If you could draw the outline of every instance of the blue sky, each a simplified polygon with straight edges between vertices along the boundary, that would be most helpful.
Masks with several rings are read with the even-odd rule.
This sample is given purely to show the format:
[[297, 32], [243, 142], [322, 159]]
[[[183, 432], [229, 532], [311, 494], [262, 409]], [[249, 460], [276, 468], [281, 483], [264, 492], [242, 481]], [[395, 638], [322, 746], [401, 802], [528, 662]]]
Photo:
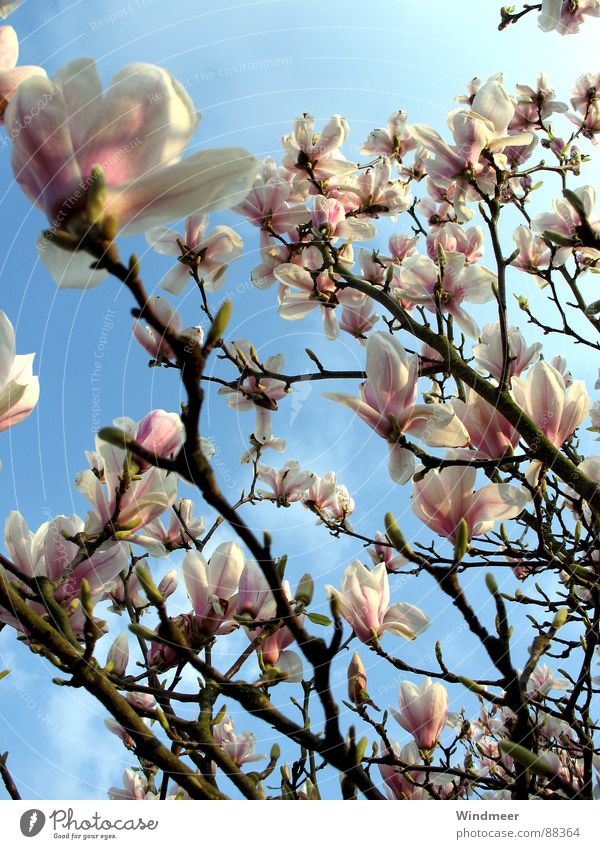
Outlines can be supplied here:
[[[592, 69], [597, 26], [589, 23], [575, 39], [541, 34], [532, 18], [504, 33], [497, 33], [499, 1], [373, 0], [369, 3], [272, 0], [249, 3], [205, 3], [183, 0], [168, 4], [155, 0], [26, 3], [9, 19], [21, 38], [21, 63], [43, 65], [50, 75], [65, 62], [83, 55], [94, 55], [106, 83], [120, 66], [136, 60], [164, 65], [185, 84], [203, 118], [190, 150], [222, 145], [242, 145], [259, 157], [279, 154], [279, 138], [299, 113], [312, 112], [319, 124], [336, 112], [346, 116], [353, 131], [346, 152], [351, 159], [368, 132], [400, 107], [409, 113], [409, 121], [427, 123], [443, 131], [446, 113], [474, 75], [486, 77], [502, 69], [509, 88], [517, 82], [534, 83], [538, 71], [547, 70], [561, 100], [566, 100], [576, 76]], [[35, 351], [42, 392], [38, 409], [26, 422], [0, 436], [0, 525], [10, 510], [19, 509], [33, 528], [60, 512], [85, 514], [85, 504], [73, 488], [74, 477], [85, 465], [84, 450], [93, 448], [92, 370], [99, 341], [104, 343], [100, 384], [101, 424], [123, 414], [138, 419], [156, 406], [176, 411], [182, 398], [174, 371], [145, 368], [148, 356], [130, 339], [130, 295], [110, 280], [91, 292], [58, 292], [35, 254], [34, 241], [45, 222], [13, 183], [8, 144], [0, 143], [0, 225], [4, 240], [0, 261], [0, 305], [15, 325], [19, 354]], [[0, 635], [0, 667], [14, 670], [0, 685], [0, 751], [10, 749], [12, 770], [24, 795], [33, 798], [102, 798], [131, 760], [118, 741], [101, 728], [105, 713], [83, 691], [51, 687], [52, 671], [26, 651], [6, 628]], [[386, 445], [351, 416], [319, 398], [321, 388], [304, 385], [281, 404], [273, 432], [288, 439], [287, 455], [321, 475], [334, 467], [358, 503], [353, 524], [370, 534], [382, 528], [383, 513], [393, 509], [408, 537], [420, 530], [419, 540], [429, 540], [410, 512], [408, 489], [394, 486], [388, 478]], [[259, 292], [246, 285], [257, 256], [256, 231], [225, 214], [213, 218], [239, 227], [247, 247], [221, 294], [233, 297], [232, 338], [249, 337], [264, 356], [284, 351], [289, 372], [308, 368], [303, 349], [311, 346], [328, 366], [361, 368], [365, 353], [349, 336], [332, 346], [324, 339], [319, 318], [288, 324], [277, 318], [275, 292]], [[277, 554], [289, 553], [292, 584], [308, 568], [320, 584], [339, 583], [342, 568], [362, 550], [349, 540], [332, 541], [301, 507], [279, 511], [267, 504], [247, 514], [254, 527], [273, 530]], [[437, 619], [430, 632], [410, 647], [387, 636], [384, 646], [418, 665], [430, 663], [435, 638], [445, 640], [448, 666], [481, 664], [481, 652], [457, 618], [447, 615], [426, 577], [397, 586], [394, 599], [416, 602]], [[234, 498], [247, 481], [247, 470], [237, 463], [253, 426], [253, 414], [227, 414], [224, 400], [212, 393], [205, 404], [204, 433], [219, 443], [218, 472], [225, 494]], [[376, 703], [395, 703], [398, 678], [363, 650]], [[122, 242], [123, 251], [138, 251], [147, 288], [155, 289], [170, 262], [149, 252], [142, 238]], [[597, 365], [552, 338], [546, 355], [566, 354], [574, 374], [593, 385]], [[177, 302], [187, 324], [197, 324], [201, 314], [192, 288]], [[480, 591], [482, 575], [473, 572], [465, 582], [491, 623], [490, 597]], [[535, 283], [514, 271], [513, 290], [534, 297]], [[245, 644], [242, 635], [230, 637], [222, 652], [233, 657]], [[271, 731], [260, 726], [260, 750], [268, 752]], [[587, 168], [580, 183], [595, 182], [596, 165]], [[103, 320], [107, 314], [115, 325], [104, 342]], [[525, 650], [530, 634], [517, 629], [517, 639]], [[393, 230], [407, 233], [409, 225], [401, 219]], [[345, 662], [336, 671], [338, 684], [345, 676]], [[323, 589], [315, 603], [327, 611]], [[280, 455], [270, 454], [265, 460], [279, 466]], [[156, 575], [166, 571], [165, 563], [156, 563]], [[278, 697], [285, 701], [290, 693], [282, 687]], [[517, 582], [505, 574], [507, 589]], [[220, 531], [216, 541], [231, 537]]]

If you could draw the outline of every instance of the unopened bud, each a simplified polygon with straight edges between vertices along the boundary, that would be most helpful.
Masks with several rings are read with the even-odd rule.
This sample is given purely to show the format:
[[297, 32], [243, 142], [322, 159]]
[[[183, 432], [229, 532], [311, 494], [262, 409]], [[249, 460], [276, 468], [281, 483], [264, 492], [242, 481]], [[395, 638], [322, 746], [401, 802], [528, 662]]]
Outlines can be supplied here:
[[486, 573], [485, 578], [486, 585], [488, 590], [492, 595], [496, 595], [498, 592], [498, 586], [496, 581], [494, 577], [491, 573]]
[[309, 573], [305, 573], [301, 578], [295, 593], [295, 600], [304, 604], [305, 605], [309, 605], [312, 600], [314, 593], [314, 582], [312, 577]]
[[556, 613], [553, 620], [552, 626], [554, 630], [558, 630], [564, 626], [567, 620], [568, 616], [568, 612], [567, 608], [560, 608]]
[[121, 633], [113, 642], [108, 652], [106, 667], [116, 675], [122, 677], [125, 675], [129, 658], [129, 645], [126, 633]]
[[150, 603], [159, 607], [164, 604], [164, 597], [156, 586], [148, 568], [141, 564], [135, 567], [135, 571], [136, 575]]
[[363, 663], [358, 653], [355, 652], [348, 667], [347, 673], [348, 685], [348, 696], [350, 701], [354, 704], [361, 704], [369, 699], [366, 691], [367, 683], [366, 671]]
[[174, 569], [165, 574], [158, 586], [158, 590], [165, 599], [174, 593], [178, 586], [177, 571]]
[[463, 559], [468, 550], [470, 537], [468, 522], [463, 518], [459, 522], [456, 532], [455, 547], [454, 552], [455, 562], [458, 563]]
[[107, 194], [107, 186], [104, 171], [100, 165], [94, 165], [91, 169], [90, 183], [87, 196], [86, 211], [89, 222], [93, 224], [99, 223], [103, 217], [106, 204]]
[[400, 530], [392, 513], [387, 512], [384, 519], [386, 531], [388, 538], [395, 549], [409, 559], [413, 555], [413, 551], [405, 539]]
[[232, 301], [226, 300], [222, 304], [217, 313], [208, 332], [205, 345], [205, 349], [211, 349], [222, 339], [232, 314]]
[[501, 740], [498, 744], [498, 748], [503, 754], [507, 754], [522, 766], [534, 773], [552, 778], [556, 776], [556, 770], [541, 756], [534, 753], [522, 746], [509, 740]]
[[89, 582], [84, 578], [81, 583], [80, 594], [81, 603], [86, 617], [91, 619], [93, 615], [93, 607], [91, 591]]

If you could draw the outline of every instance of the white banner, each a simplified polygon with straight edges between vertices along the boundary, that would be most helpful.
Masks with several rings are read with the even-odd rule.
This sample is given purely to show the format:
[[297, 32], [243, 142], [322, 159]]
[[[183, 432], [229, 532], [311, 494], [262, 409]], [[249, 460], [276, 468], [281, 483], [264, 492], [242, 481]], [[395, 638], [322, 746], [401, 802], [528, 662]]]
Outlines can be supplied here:
[[32, 849], [76, 843], [80, 845], [111, 845], [122, 848], [142, 846], [146, 849], [172, 847], [176, 841], [200, 848], [209, 845], [224, 849], [235, 846], [280, 847], [287, 849], [321, 849], [330, 844], [367, 849], [379, 841], [406, 846], [412, 844], [424, 848], [453, 846], [477, 849], [496, 846], [584, 849], [598, 848], [599, 806], [593, 802], [480, 802], [466, 803], [425, 801], [421, 802], [378, 804], [376, 808], [364, 802], [315, 802], [308, 808], [301, 802], [280, 802], [265, 808], [262, 803], [245, 801], [217, 802], [42, 801], [38, 802], [7, 802], [0, 802], [0, 821], [3, 846], [9, 848], [28, 846]]

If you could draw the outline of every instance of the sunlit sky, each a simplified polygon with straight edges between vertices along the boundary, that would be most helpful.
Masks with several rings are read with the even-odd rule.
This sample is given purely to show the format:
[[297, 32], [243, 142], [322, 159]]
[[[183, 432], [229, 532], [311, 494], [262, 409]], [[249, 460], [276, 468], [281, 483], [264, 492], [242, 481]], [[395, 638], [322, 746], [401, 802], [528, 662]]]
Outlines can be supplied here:
[[[43, 65], [51, 76], [64, 62], [86, 55], [94, 56], [105, 83], [121, 65], [138, 60], [166, 66], [185, 86], [204, 117], [189, 149], [240, 144], [258, 157], [279, 156], [279, 139], [299, 113], [312, 112], [318, 124], [338, 112], [348, 119], [352, 133], [345, 152], [352, 159], [371, 128], [384, 125], [392, 111], [406, 109], [411, 123], [427, 123], [444, 132], [446, 114], [472, 77], [504, 71], [508, 89], [518, 82], [534, 84], [538, 71], [547, 71], [560, 99], [566, 102], [576, 76], [594, 68], [599, 27], [592, 21], [577, 38], [539, 33], [533, 16], [503, 34], [497, 31], [500, 3], [495, 0], [393, 0], [330, 2], [276, 0], [248, 3], [144, 0], [89, 2], [26, 2], [9, 19], [21, 38], [21, 64]], [[9, 143], [0, 131], [0, 221], [3, 248], [0, 257], [0, 305], [15, 325], [19, 354], [34, 351], [42, 388], [39, 407], [27, 421], [0, 435], [0, 525], [10, 510], [19, 509], [33, 528], [59, 513], [85, 515], [86, 505], [73, 487], [75, 476], [85, 465], [84, 451], [93, 447], [95, 427], [123, 414], [138, 419], [155, 407], [177, 410], [182, 399], [175, 371], [145, 368], [148, 357], [130, 337], [131, 296], [112, 280], [89, 292], [59, 292], [35, 254], [34, 240], [44, 226], [43, 214], [31, 207], [12, 180]], [[117, 739], [103, 729], [104, 710], [82, 691], [51, 686], [52, 669], [17, 643], [7, 628], [0, 635], [0, 669], [12, 668], [12, 674], [0, 682], [0, 751], [10, 750], [10, 766], [23, 795], [30, 798], [102, 798], [133, 761]], [[394, 510], [407, 536], [429, 539], [410, 512], [409, 489], [394, 486], [388, 477], [386, 445], [350, 415], [320, 398], [321, 387], [304, 384], [282, 402], [273, 431], [288, 440], [287, 454], [320, 475], [334, 468], [357, 502], [353, 525], [371, 535], [382, 528], [383, 513]], [[230, 338], [250, 338], [263, 356], [285, 351], [289, 373], [308, 369], [304, 348], [308, 346], [330, 367], [363, 368], [364, 350], [348, 335], [335, 345], [325, 341], [319, 317], [290, 324], [277, 318], [275, 290], [260, 292], [248, 286], [249, 270], [258, 262], [256, 231], [227, 213], [213, 218], [239, 228], [246, 245], [244, 257], [230, 270], [226, 286], [212, 303], [229, 294], [235, 304]], [[280, 511], [267, 504], [246, 514], [255, 527], [273, 530], [275, 554], [290, 554], [289, 576], [293, 585], [304, 571], [312, 571], [320, 588], [313, 609], [328, 612], [323, 584], [338, 584], [344, 566], [361, 553], [360, 543], [331, 539], [300, 506]], [[383, 646], [418, 665], [432, 664], [435, 638], [444, 641], [446, 662], [452, 668], [481, 668], [481, 651], [424, 576], [418, 582], [395, 579], [393, 598], [420, 604], [435, 620], [430, 632], [410, 646], [388, 635]], [[229, 415], [223, 398], [209, 392], [203, 417], [204, 433], [218, 444], [218, 476], [226, 496], [235, 498], [248, 482], [248, 469], [238, 463], [254, 424], [253, 414]], [[363, 648], [373, 699], [382, 706], [395, 702], [399, 678]], [[154, 291], [170, 262], [150, 252], [142, 238], [122, 241], [122, 252], [138, 251], [147, 288]], [[546, 355], [567, 354], [574, 375], [593, 385], [597, 364], [551, 337]], [[472, 572], [464, 581], [489, 623], [493, 616], [489, 596], [480, 592], [483, 575]], [[104, 342], [100, 386], [100, 423], [94, 415], [91, 377], [99, 342]], [[201, 321], [197, 296], [191, 287], [177, 303], [188, 326]], [[274, 732], [246, 721], [231, 703], [238, 731], [251, 726], [259, 738], [258, 750], [268, 753]], [[511, 289], [535, 299], [535, 283], [514, 271]], [[225, 663], [245, 646], [244, 635], [232, 635], [220, 651]], [[347, 662], [336, 665], [335, 679], [341, 696]], [[402, 218], [385, 232], [409, 232], [409, 223]], [[337, 778], [326, 779], [324, 795], [337, 794]], [[115, 326], [102, 341], [104, 319], [108, 314]], [[291, 692], [282, 686], [275, 695], [283, 705]], [[530, 635], [523, 628], [519, 649], [524, 652]], [[265, 460], [278, 467], [282, 456], [271, 453]], [[153, 564], [158, 577], [168, 570], [167, 563]], [[507, 571], [503, 587], [514, 588], [516, 581]], [[594, 164], [579, 182], [593, 182]], [[452, 708], [458, 710], [460, 693], [451, 692]], [[214, 542], [234, 537], [221, 529]], [[108, 649], [109, 637], [99, 644], [100, 657]], [[512, 319], [524, 323], [511, 301]], [[175, 608], [185, 610], [185, 599], [177, 597]], [[539, 338], [528, 328], [528, 342]], [[486, 312], [473, 313], [483, 323]]]

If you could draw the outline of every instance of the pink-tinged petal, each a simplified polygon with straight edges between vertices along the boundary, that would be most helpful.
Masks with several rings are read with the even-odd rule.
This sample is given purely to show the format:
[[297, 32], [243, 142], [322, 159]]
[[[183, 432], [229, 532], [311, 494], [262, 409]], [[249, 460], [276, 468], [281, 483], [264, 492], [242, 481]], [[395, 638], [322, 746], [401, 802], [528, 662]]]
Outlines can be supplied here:
[[366, 348], [366, 368], [368, 389], [374, 399], [377, 409], [382, 413], [392, 413], [399, 417], [402, 415], [404, 408], [414, 400], [416, 392], [416, 384], [417, 374], [415, 362], [410, 362], [400, 341], [390, 333], [376, 332], [369, 338]]
[[448, 308], [448, 313], [451, 314], [458, 325], [465, 335], [471, 338], [477, 339], [480, 334], [479, 327], [472, 317], [462, 308], [455, 304], [451, 304]]
[[0, 95], [6, 101], [10, 101], [18, 87], [26, 80], [34, 76], [46, 77], [46, 73], [43, 69], [36, 66], [21, 66], [9, 71], [0, 72]]
[[437, 154], [441, 159], [446, 160], [453, 169], [455, 175], [461, 173], [465, 167], [465, 160], [453, 151], [443, 139], [436, 131], [425, 125], [417, 124], [409, 128], [411, 135], [415, 139], [428, 150], [430, 150]]
[[396, 484], [403, 485], [408, 482], [415, 473], [416, 465], [414, 456], [412, 452], [398, 444], [389, 444], [389, 457], [388, 470], [391, 478]]
[[13, 362], [13, 366], [9, 376], [10, 382], [0, 392], [0, 431], [4, 430], [15, 425], [31, 414], [39, 399], [40, 389], [38, 377], [32, 376], [32, 369], [34, 354], [28, 355], [16, 355]]
[[538, 18], [538, 25], [541, 30], [545, 32], [551, 31], [557, 28], [560, 22], [561, 12], [563, 0], [543, 0], [542, 6], [542, 10]]
[[175, 295], [180, 294], [187, 286], [190, 280], [190, 276], [189, 269], [182, 264], [178, 264], [171, 269], [167, 273], [162, 279], [159, 286], [165, 291]]
[[304, 671], [302, 661], [298, 654], [293, 651], [287, 650], [280, 653], [276, 665], [279, 670], [285, 677], [285, 682], [290, 684], [299, 683], [302, 681]]
[[304, 293], [286, 293], [283, 297], [279, 308], [278, 313], [282, 319], [292, 321], [298, 320], [306, 317], [319, 307], [319, 303], [308, 299]]
[[487, 146], [492, 152], [501, 151], [506, 147], [526, 147], [538, 140], [532, 132], [523, 132], [512, 135], [504, 136], [500, 138], [490, 140]]
[[107, 271], [91, 269], [92, 257], [86, 253], [80, 252], [68, 252], [44, 236], [39, 236], [36, 245], [41, 261], [56, 283], [59, 288], [89, 289], [95, 287], [107, 277]]
[[238, 589], [239, 581], [245, 565], [244, 555], [239, 545], [234, 542], [224, 542], [216, 548], [209, 561], [207, 574], [210, 593], [215, 595], [220, 599], [230, 599]]
[[166, 227], [161, 226], [150, 229], [145, 235], [146, 240], [152, 249], [161, 255], [174, 256], [180, 255], [181, 251], [177, 240], [184, 241], [178, 232]]
[[401, 602], [391, 605], [387, 610], [383, 619], [383, 631], [387, 630], [392, 632], [409, 640], [413, 640], [427, 629], [431, 622], [430, 617], [417, 607], [408, 603]]
[[16, 346], [14, 330], [10, 321], [4, 312], [0, 310], [0, 387], [3, 387], [7, 382], [14, 362]]
[[18, 60], [19, 50], [19, 44], [16, 32], [12, 26], [7, 25], [0, 27], [0, 72], [11, 70], [16, 66]]
[[584, 382], [580, 380], [575, 380], [572, 384], [569, 391], [568, 399], [565, 405], [563, 414], [560, 425], [560, 434], [561, 442], [568, 438], [574, 431], [585, 419], [589, 413], [590, 403], [590, 398], [587, 392]]
[[485, 533], [498, 521], [514, 518], [519, 514], [530, 500], [529, 494], [526, 489], [506, 484], [488, 484], [476, 492], [472, 499], [470, 508], [466, 519], [474, 535]]
[[[80, 187], [82, 176], [75, 156], [67, 120], [66, 107], [62, 92], [43, 76], [35, 76], [21, 83], [5, 112], [6, 126], [13, 139], [12, 164], [16, 180], [28, 197], [45, 211], [49, 219], [59, 227], [79, 201], [83, 204], [83, 192]], [[70, 200], [71, 206], [65, 207], [65, 200]]]
[[314, 288], [313, 280], [309, 272], [304, 268], [291, 263], [284, 263], [273, 269], [273, 274], [276, 280], [283, 285], [302, 290], [308, 293], [312, 292]]
[[[84, 144], [88, 141], [102, 104], [103, 91], [101, 82], [97, 72], [95, 60], [85, 57], [70, 62], [64, 66], [53, 76], [52, 81], [62, 92], [74, 150], [78, 152]], [[91, 164], [103, 164], [100, 160]]]
[[381, 436], [387, 436], [391, 426], [387, 418], [360, 399], [349, 394], [332, 392], [334, 393], [323, 393], [323, 397], [340, 403], [352, 410], [364, 421]]
[[323, 307], [323, 321], [326, 338], [333, 341], [339, 337], [340, 327], [334, 310], [329, 308]]
[[477, 92], [473, 100], [471, 108], [475, 112], [490, 121], [494, 126], [497, 133], [503, 133], [512, 119], [515, 110], [511, 100], [499, 80], [489, 79]]
[[203, 555], [196, 551], [188, 551], [185, 556], [182, 567], [182, 571], [185, 588], [194, 610], [198, 615], [202, 616], [205, 610], [209, 592], [207, 572], [207, 564]]
[[443, 447], [454, 448], [468, 445], [469, 435], [465, 427], [455, 414], [452, 407], [439, 404], [418, 404], [406, 409], [406, 419], [401, 421], [401, 427], [404, 433], [410, 434], [422, 440], [431, 447]]
[[142, 63], [134, 63], [123, 68], [115, 75], [101, 102], [96, 105], [95, 118], [88, 130], [89, 142], [77, 153], [83, 174], [89, 174], [94, 164], [101, 164], [111, 185], [126, 184], [146, 175], [170, 162], [177, 161], [197, 126], [198, 116], [189, 96], [181, 84], [165, 69]]
[[106, 209], [108, 213], [114, 213], [125, 226], [122, 232], [131, 235], [199, 211], [207, 211], [231, 207], [246, 193], [255, 173], [256, 165], [255, 159], [240, 148], [222, 148], [199, 152], [174, 165], [159, 170], [130, 184], [109, 190]]
[[485, 267], [478, 264], [473, 264], [466, 268], [460, 276], [460, 285], [464, 292], [464, 300], [474, 303], [480, 304], [488, 302], [494, 297], [492, 289], [492, 285], [497, 283], [497, 278], [495, 274]]

